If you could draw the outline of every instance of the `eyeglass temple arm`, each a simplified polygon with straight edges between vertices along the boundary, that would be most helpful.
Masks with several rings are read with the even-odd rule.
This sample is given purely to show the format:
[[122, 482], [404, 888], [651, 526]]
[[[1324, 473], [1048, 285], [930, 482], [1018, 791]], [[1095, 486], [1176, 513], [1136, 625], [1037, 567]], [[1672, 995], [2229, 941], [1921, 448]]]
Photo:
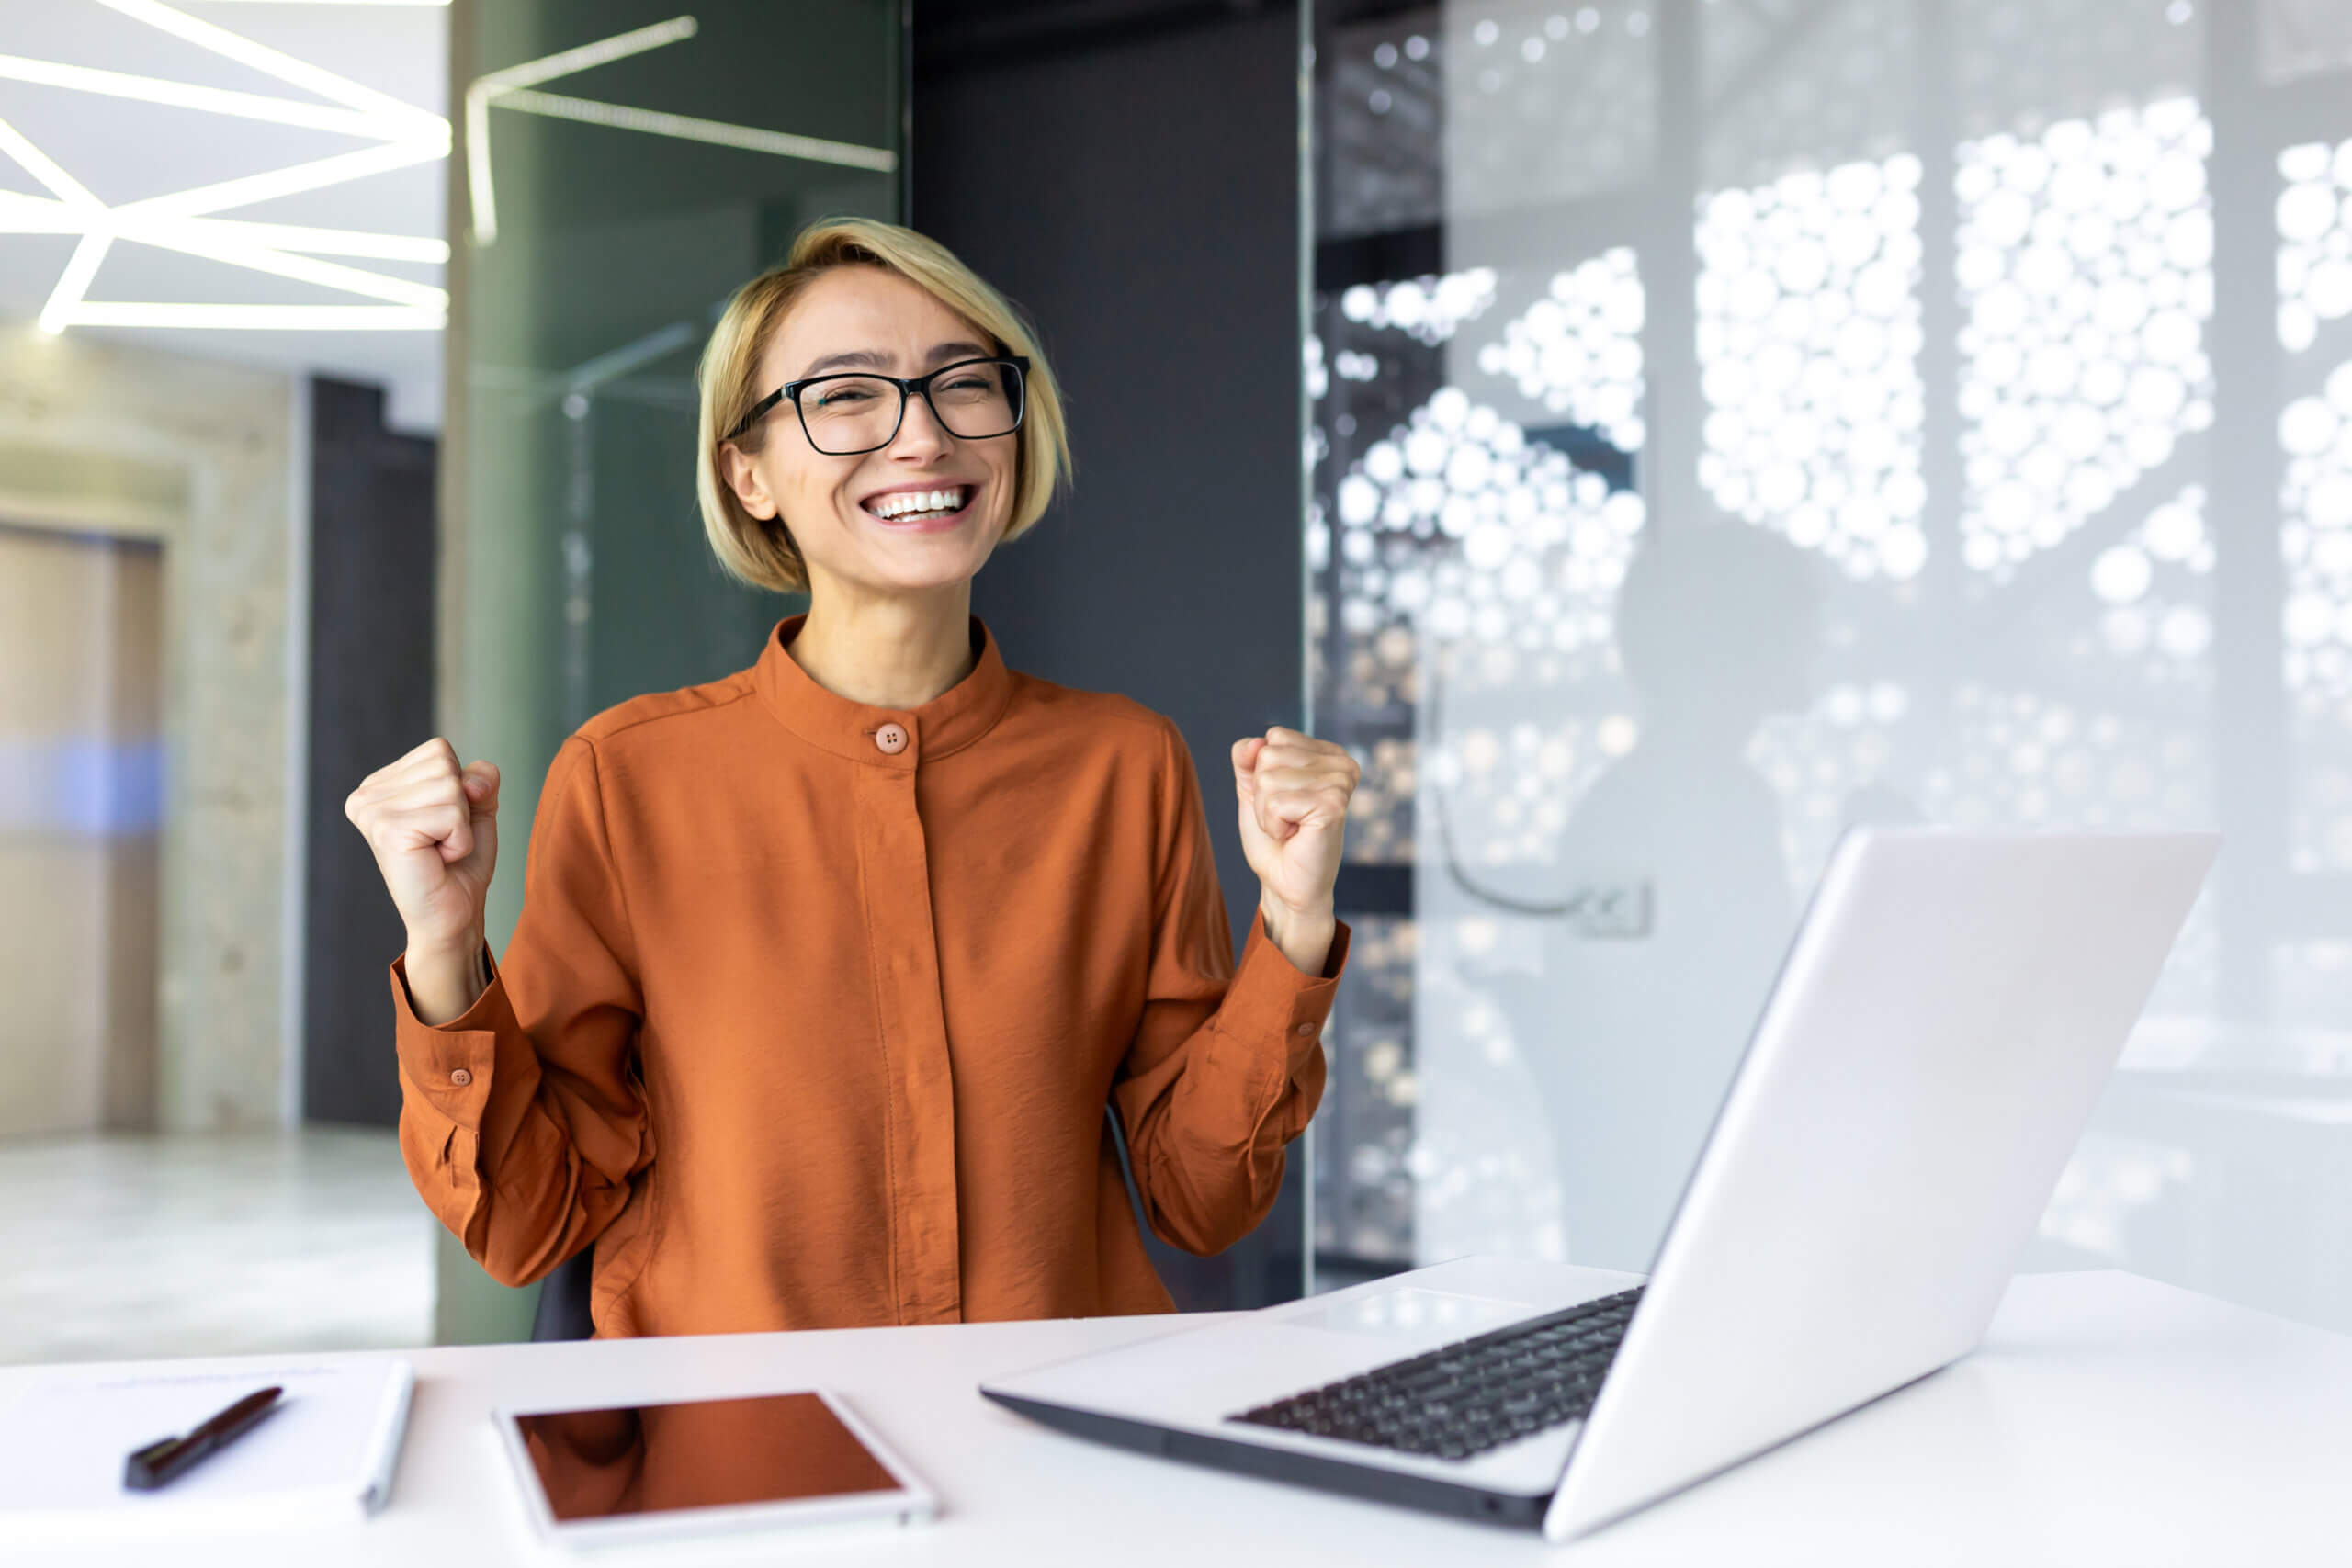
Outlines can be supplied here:
[[786, 395], [787, 388], [780, 388], [754, 405], [722, 439], [730, 441], [736, 439], [781, 401]]

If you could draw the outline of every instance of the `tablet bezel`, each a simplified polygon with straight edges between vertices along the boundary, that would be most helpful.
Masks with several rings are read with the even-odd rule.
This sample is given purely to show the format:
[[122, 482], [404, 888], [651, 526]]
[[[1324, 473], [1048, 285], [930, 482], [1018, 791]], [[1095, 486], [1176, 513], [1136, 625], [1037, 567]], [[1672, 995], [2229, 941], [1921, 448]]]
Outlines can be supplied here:
[[[905, 1461], [842, 1398], [826, 1388], [797, 1388], [638, 1400], [607, 1399], [574, 1404], [495, 1408], [491, 1415], [535, 1533], [544, 1542], [575, 1549], [679, 1540], [704, 1536], [870, 1522], [917, 1523], [933, 1518], [938, 1499]], [[518, 1424], [518, 1417], [589, 1410], [641, 1408], [814, 1394], [892, 1478], [897, 1489], [751, 1503], [675, 1508], [566, 1521], [557, 1518]]]

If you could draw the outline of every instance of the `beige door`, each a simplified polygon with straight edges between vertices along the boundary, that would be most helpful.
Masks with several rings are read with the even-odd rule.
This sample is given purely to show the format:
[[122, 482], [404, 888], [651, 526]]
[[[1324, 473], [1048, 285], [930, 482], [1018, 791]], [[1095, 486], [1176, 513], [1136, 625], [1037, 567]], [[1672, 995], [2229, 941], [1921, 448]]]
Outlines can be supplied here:
[[0, 525], [0, 1136], [153, 1125], [155, 1100], [159, 828], [161, 792], [161, 548], [148, 543]]

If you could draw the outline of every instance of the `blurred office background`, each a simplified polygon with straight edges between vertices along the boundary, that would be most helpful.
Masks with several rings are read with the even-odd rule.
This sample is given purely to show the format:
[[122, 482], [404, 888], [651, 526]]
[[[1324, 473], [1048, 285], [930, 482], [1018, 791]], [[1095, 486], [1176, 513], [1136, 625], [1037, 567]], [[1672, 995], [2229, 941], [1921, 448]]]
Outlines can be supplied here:
[[[511, 853], [492, 897], [494, 944], [516, 916], [524, 824], [561, 735], [610, 703], [740, 669], [790, 603], [730, 586], [708, 561], [693, 503], [694, 362], [718, 303], [815, 216], [845, 210], [910, 220], [954, 247], [1033, 314], [1066, 382], [1080, 468], [1070, 500], [983, 573], [975, 598], [1017, 668], [1133, 695], [1180, 721], [1216, 801], [1231, 738], [1304, 719], [1366, 764], [1340, 896], [1358, 944], [1327, 1039], [1332, 1086], [1272, 1220], [1221, 1258], [1158, 1255], [1185, 1306], [1254, 1305], [1477, 1249], [1645, 1266], [1806, 895], [1841, 827], [1865, 821], [2222, 827], [2226, 855], [2041, 1227], [2030, 1267], [2116, 1267], [2352, 1331], [2352, 14], [2324, 0], [1687, 0], [1424, 5], [1136, 0], [60, 0], [0, 9], [0, 1360], [521, 1337], [537, 1295], [492, 1286], [421, 1210], [400, 1167], [385, 970], [401, 933], [341, 800], [364, 774], [436, 732], [504, 767]], [[1237, 928], [1254, 899], [1227, 816], [1211, 812]]]

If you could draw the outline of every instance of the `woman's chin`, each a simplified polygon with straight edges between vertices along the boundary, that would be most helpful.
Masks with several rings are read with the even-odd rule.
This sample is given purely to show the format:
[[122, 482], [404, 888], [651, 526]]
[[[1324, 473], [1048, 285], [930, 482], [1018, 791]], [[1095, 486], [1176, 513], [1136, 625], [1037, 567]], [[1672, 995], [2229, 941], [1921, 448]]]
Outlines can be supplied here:
[[869, 551], [861, 575], [875, 591], [900, 594], [919, 594], [950, 587], [970, 581], [990, 553], [985, 549], [974, 550], [967, 542], [958, 548], [921, 547]]
[[912, 530], [853, 525], [828, 542], [833, 547], [809, 552], [809, 564], [817, 579], [832, 579], [871, 594], [899, 595], [926, 593], [969, 581], [988, 560], [1001, 533], [1001, 525], [992, 518], [976, 517], [956, 527]]
[[879, 571], [908, 583], [935, 583], [970, 577], [991, 554], [999, 532], [978, 521], [957, 528], [901, 534], [867, 535], [863, 554]]

